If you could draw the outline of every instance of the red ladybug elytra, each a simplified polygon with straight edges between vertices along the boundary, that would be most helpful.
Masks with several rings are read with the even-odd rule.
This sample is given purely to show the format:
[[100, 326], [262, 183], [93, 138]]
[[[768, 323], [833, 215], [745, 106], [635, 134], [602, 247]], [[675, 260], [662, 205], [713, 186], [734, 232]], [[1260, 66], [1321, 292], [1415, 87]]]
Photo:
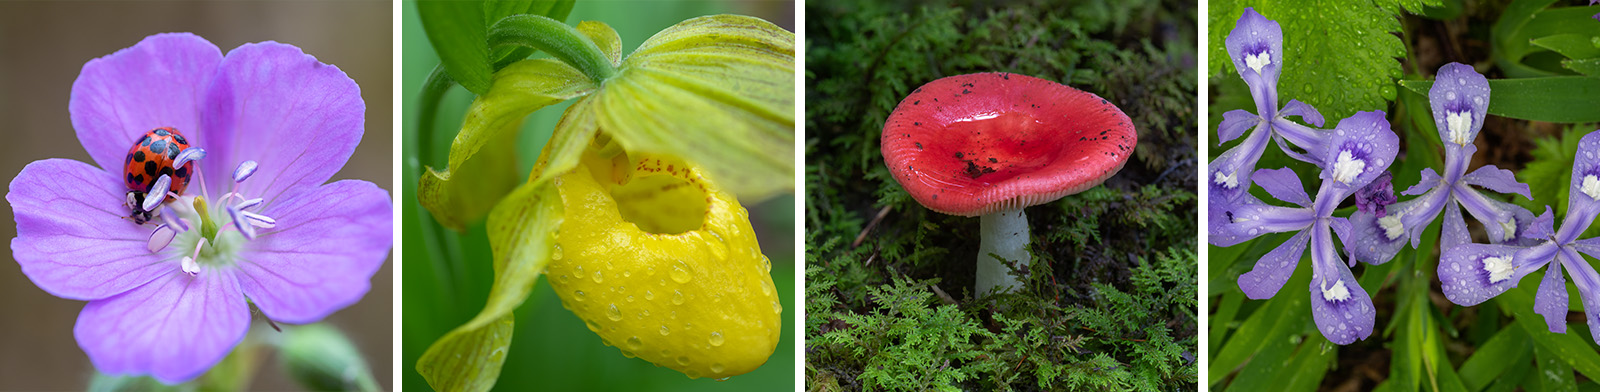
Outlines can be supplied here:
[[[181, 168], [173, 168], [179, 153], [189, 147], [188, 140], [173, 127], [161, 127], [149, 131], [131, 147], [125, 160], [125, 184], [128, 188], [127, 201], [131, 208], [130, 218], [140, 225], [152, 219], [152, 211], [145, 211], [142, 206], [146, 196], [161, 175], [166, 174], [170, 179], [170, 193], [182, 195], [193, 172], [193, 162], [185, 163]], [[170, 198], [165, 202], [172, 202]]]

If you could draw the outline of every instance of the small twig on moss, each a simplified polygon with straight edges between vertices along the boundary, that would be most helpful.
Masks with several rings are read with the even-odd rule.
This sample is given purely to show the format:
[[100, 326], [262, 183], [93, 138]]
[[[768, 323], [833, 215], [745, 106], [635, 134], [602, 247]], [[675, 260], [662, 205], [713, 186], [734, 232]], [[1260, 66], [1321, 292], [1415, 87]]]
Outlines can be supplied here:
[[891, 204], [883, 207], [869, 223], [858, 235], [852, 243], [852, 248], [859, 247], [866, 237], [886, 216], [892, 209], [893, 205]]
[[929, 284], [930, 288], [934, 291], [934, 293], [938, 296], [947, 304], [953, 305], [958, 303], [952, 297], [941, 289], [935, 284]]

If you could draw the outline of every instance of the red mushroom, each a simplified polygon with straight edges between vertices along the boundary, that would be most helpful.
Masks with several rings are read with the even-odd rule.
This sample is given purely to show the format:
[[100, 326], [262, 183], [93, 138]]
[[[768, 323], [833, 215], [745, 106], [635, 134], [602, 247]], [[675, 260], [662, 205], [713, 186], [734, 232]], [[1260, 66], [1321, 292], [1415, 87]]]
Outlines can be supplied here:
[[1048, 202], [1097, 186], [1122, 168], [1138, 139], [1131, 121], [1121, 110], [1099, 96], [1043, 79], [1009, 73], [978, 73], [941, 78], [924, 85], [905, 98], [887, 119], [881, 138], [882, 152], [893, 177], [923, 206], [942, 213], [963, 216], [981, 216], [982, 239], [978, 256], [977, 293], [983, 296], [994, 290], [1010, 290], [1020, 285], [1001, 260], [1026, 268], [1031, 258], [1026, 249], [1030, 236], [1023, 208]]

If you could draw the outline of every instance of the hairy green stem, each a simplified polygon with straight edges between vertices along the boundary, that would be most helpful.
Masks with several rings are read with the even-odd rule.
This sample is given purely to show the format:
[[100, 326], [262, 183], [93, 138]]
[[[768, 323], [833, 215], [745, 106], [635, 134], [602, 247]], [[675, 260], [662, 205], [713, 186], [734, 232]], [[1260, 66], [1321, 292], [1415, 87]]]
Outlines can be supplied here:
[[495, 23], [488, 32], [488, 40], [491, 48], [503, 45], [518, 45], [539, 49], [576, 68], [595, 82], [603, 82], [615, 75], [616, 70], [605, 55], [595, 43], [571, 26], [548, 17], [524, 14], [509, 16]]
[[[413, 144], [413, 159], [407, 162], [405, 180], [415, 186], [426, 166], [440, 163], [434, 157], [436, 150], [434, 146], [437, 110], [444, 96], [455, 83], [448, 75], [441, 63], [433, 69], [424, 84], [419, 99], [419, 108], [417, 108], [416, 139]], [[459, 253], [448, 249], [453, 244], [444, 229], [431, 217], [431, 213], [420, 204], [412, 204], [418, 214], [424, 246], [428, 252], [434, 268], [434, 274], [449, 295], [455, 297], [455, 287], [465, 287], [463, 266], [450, 256]]]

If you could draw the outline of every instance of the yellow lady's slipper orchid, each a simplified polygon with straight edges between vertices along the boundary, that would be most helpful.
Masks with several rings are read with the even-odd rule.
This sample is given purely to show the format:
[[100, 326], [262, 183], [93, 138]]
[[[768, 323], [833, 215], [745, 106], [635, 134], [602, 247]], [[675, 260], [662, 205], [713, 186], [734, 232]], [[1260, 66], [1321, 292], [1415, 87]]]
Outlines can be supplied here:
[[770, 274], [771, 262], [761, 252], [746, 211], [730, 194], [719, 189], [697, 168], [674, 158], [656, 155], [602, 157], [590, 149], [576, 169], [554, 180], [566, 213], [546, 275], [565, 306], [584, 320], [588, 328], [630, 357], [637, 357], [696, 377], [725, 378], [755, 370], [774, 352], [782, 326], [782, 309]]

